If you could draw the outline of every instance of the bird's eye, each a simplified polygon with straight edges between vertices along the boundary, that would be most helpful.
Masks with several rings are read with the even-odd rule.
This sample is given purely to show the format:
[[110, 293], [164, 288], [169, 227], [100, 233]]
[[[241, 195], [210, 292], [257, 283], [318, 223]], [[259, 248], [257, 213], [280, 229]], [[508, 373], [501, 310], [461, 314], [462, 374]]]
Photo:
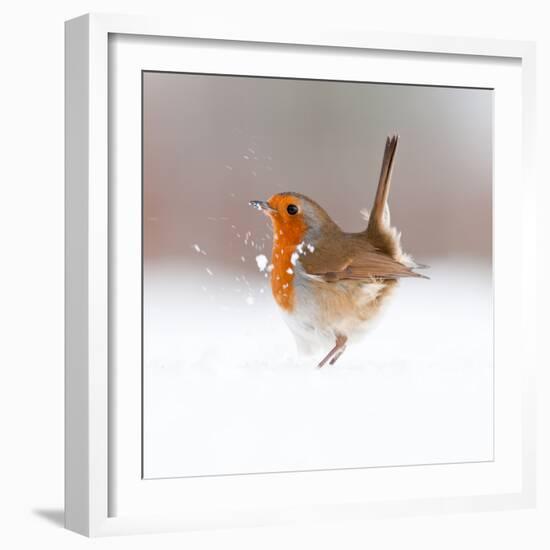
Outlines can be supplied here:
[[290, 204], [287, 206], [287, 210], [288, 214], [293, 215], [297, 214], [299, 210], [297, 206], [294, 204]]

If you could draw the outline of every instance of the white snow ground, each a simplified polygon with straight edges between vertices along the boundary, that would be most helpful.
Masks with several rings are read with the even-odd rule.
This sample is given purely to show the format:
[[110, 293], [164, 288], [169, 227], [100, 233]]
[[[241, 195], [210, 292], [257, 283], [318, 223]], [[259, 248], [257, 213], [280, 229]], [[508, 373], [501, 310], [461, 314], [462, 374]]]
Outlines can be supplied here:
[[147, 478], [377, 466], [492, 460], [493, 448], [492, 277], [486, 265], [435, 261], [428, 273], [432, 280], [403, 280], [381, 320], [362, 342], [349, 348], [336, 365], [317, 370], [318, 357], [297, 358], [293, 339], [276, 308], [264, 276], [236, 281], [237, 273], [222, 273], [221, 266], [210, 265], [211, 277], [201, 268], [172, 265], [146, 266], [144, 318], [144, 471]]

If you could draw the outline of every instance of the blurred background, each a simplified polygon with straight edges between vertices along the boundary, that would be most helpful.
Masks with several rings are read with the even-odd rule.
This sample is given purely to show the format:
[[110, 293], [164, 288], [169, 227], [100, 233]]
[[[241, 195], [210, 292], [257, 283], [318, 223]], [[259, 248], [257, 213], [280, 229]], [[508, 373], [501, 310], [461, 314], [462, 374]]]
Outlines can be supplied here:
[[[145, 73], [143, 91], [144, 329], [144, 477], [162, 477], [476, 461], [493, 459], [493, 384], [491, 251], [492, 231], [492, 92], [488, 90], [247, 77]], [[279, 191], [299, 191], [317, 200], [346, 232], [366, 227], [359, 210], [372, 206], [386, 136], [396, 131], [400, 136], [390, 196], [392, 223], [402, 231], [405, 251], [429, 266], [430, 280], [403, 280], [375, 328], [362, 342], [350, 347], [335, 368], [316, 370], [317, 361], [329, 350], [319, 350], [318, 357], [298, 358], [292, 336], [272, 299], [267, 276], [258, 270], [257, 256], [270, 256], [271, 229], [266, 218], [248, 206], [248, 200], [268, 198]]]
[[250, 199], [264, 199], [279, 191], [298, 191], [315, 198], [346, 231], [355, 231], [365, 228], [358, 209], [371, 206], [380, 167], [385, 136], [398, 131], [400, 138], [390, 199], [392, 221], [403, 233], [405, 249], [420, 260], [430, 257], [470, 256], [489, 261], [491, 255], [492, 125], [492, 91], [488, 90], [264, 78], [156, 73], [144, 73], [144, 249], [146, 261], [197, 259], [193, 243], [208, 252], [211, 263], [238, 264], [245, 248], [243, 236], [248, 230], [263, 242], [266, 222], [246, 205]]

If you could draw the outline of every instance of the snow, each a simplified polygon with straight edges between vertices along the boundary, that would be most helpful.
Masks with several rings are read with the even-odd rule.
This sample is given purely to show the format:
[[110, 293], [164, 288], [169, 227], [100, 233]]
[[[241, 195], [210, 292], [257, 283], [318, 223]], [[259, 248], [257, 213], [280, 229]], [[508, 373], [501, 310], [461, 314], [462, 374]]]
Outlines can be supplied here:
[[256, 256], [256, 261], [259, 271], [262, 272], [265, 270], [268, 264], [268, 260], [266, 256], [262, 254]]
[[193, 246], [194, 250], [201, 254], [206, 256], [208, 254], [203, 250], [202, 250], [198, 244], [193, 244]]
[[236, 289], [235, 274], [218, 264], [207, 291], [198, 293], [205, 272], [192, 265], [145, 266], [144, 341], [144, 465], [146, 478], [221, 474], [492, 460], [493, 399], [491, 272], [489, 266], [461, 261], [447, 262], [428, 258], [430, 280], [406, 280], [401, 283], [384, 315], [362, 341], [350, 346], [335, 366], [315, 367], [327, 349], [311, 357], [297, 357], [293, 338], [272, 298], [262, 274], [248, 275], [245, 298]]

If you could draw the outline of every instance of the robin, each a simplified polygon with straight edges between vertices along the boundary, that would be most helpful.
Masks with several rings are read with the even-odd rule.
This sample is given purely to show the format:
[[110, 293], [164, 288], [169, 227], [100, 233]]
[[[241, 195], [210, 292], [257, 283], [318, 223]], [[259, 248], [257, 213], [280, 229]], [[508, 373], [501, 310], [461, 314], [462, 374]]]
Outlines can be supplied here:
[[343, 232], [323, 208], [313, 200], [299, 193], [287, 192], [275, 194], [267, 201], [250, 201], [250, 205], [261, 211], [271, 219], [273, 232], [273, 245], [270, 272], [273, 297], [284, 313], [284, 317], [296, 340], [299, 351], [310, 353], [323, 346], [331, 348], [318, 366], [335, 363], [345, 350], [347, 344], [363, 334], [402, 277], [428, 278], [412, 270], [423, 266], [415, 263], [401, 248], [399, 232], [391, 226], [387, 201], [398, 136], [387, 137], [379, 181], [371, 213], [362, 212], [368, 222], [365, 231], [357, 233]]

